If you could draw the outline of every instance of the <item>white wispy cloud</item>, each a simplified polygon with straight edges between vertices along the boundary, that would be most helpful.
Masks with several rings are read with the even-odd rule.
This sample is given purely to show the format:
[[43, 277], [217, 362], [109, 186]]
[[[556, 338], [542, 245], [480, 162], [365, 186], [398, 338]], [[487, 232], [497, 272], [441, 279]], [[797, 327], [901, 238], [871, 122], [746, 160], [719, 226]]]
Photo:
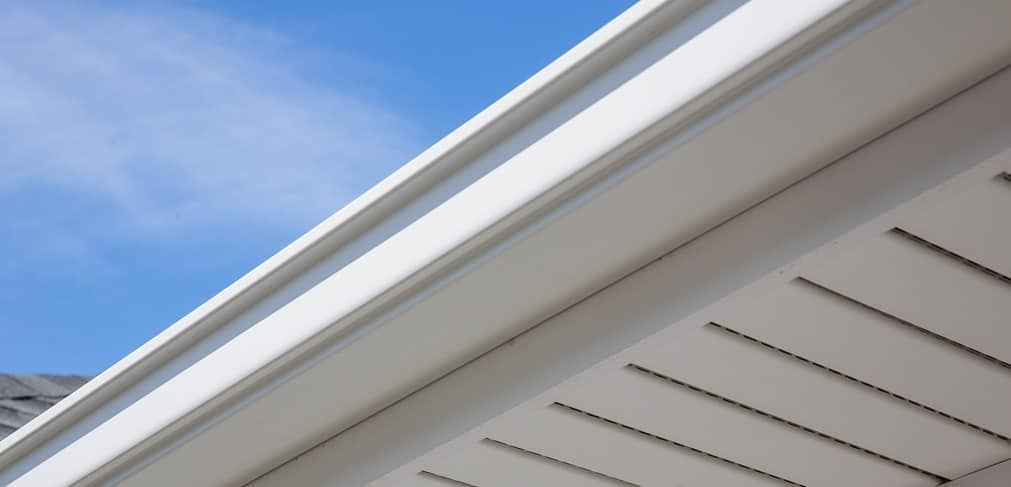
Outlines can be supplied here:
[[[317, 82], [302, 69], [303, 46], [249, 26], [185, 6], [114, 7], [82, 3], [0, 2], [0, 194], [6, 202], [17, 201], [17, 195], [40, 191], [64, 195], [104, 216], [104, 234], [166, 238], [200, 228], [284, 227], [304, 228], [334, 211], [377, 177], [405, 161], [417, 147], [413, 125], [392, 111], [343, 89]], [[349, 56], [333, 56], [339, 64], [327, 68], [347, 73], [341, 77], [354, 80], [356, 71], [369, 69], [368, 63]]]

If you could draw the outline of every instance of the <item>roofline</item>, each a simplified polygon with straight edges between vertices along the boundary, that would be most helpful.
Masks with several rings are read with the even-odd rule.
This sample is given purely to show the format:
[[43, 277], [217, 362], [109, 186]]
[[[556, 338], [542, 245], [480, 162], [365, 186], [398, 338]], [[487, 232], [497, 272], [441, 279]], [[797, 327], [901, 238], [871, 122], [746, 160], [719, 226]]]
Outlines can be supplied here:
[[427, 190], [464, 162], [454, 156], [459, 153], [479, 152], [511, 135], [516, 128], [555, 104], [569, 92], [614, 64], [622, 56], [653, 38], [656, 24], [681, 16], [705, 2], [701, 0], [645, 0], [637, 3], [557, 59], [473, 117], [361, 195], [101, 373], [65, 399], [0, 442], [0, 469], [17, 459], [21, 454], [89, 413], [102, 403], [175, 356], [183, 349], [211, 333], [229, 320], [220, 316], [237, 314], [250, 305], [241, 299], [248, 295], [265, 296], [282, 287], [320, 257], [354, 238]]
[[[613, 90], [598, 95], [599, 99], [403, 228], [219, 348], [205, 352], [201, 359], [57, 453], [20, 479], [24, 484], [41, 478], [66, 482], [120, 480], [126, 471], [200, 433], [211, 417], [234, 413], [257, 398], [255, 394], [307, 370], [304, 359], [351, 347], [358, 339], [387, 324], [379, 319], [416, 306], [449, 282], [477, 269], [506, 248], [555, 221], [605, 188], [649, 164], [648, 156], [662, 140], [695, 135], [734, 114], [734, 108], [754, 100], [759, 86], [774, 86], [816, 62], [817, 56], [799, 62], [798, 57], [822, 46], [821, 56], [843, 43], [841, 31], [871, 17], [879, 20], [908, 6], [910, 2], [824, 0], [785, 12], [770, 3], [749, 3], [710, 25], [673, 52]], [[444, 147], [437, 161], [410, 170], [386, 190], [367, 193], [363, 206], [337, 213], [347, 215], [329, 232], [313, 230], [308, 243], [262, 279], [285, 284], [284, 276], [301, 272], [293, 257], [309, 262], [325, 248], [331, 251], [384, 221], [393, 209], [416, 200], [495, 142], [507, 140], [511, 125], [535, 119], [586, 82], [550, 80], [497, 115], [470, 136]], [[592, 78], [622, 51], [610, 50], [605, 42], [566, 68]], [[638, 32], [625, 49], [639, 49], [652, 35], [653, 10], [621, 32]], [[664, 3], [654, 8], [690, 8], [702, 3]], [[169, 338], [163, 347], [178, 347], [182, 340]], [[142, 360], [128, 370], [149, 371]], [[231, 300], [260, 295], [249, 290]], [[206, 335], [194, 332], [188, 346]], [[714, 49], [729, 56], [712, 56]], [[616, 33], [618, 40], [632, 35]], [[860, 23], [870, 30], [873, 22]]]

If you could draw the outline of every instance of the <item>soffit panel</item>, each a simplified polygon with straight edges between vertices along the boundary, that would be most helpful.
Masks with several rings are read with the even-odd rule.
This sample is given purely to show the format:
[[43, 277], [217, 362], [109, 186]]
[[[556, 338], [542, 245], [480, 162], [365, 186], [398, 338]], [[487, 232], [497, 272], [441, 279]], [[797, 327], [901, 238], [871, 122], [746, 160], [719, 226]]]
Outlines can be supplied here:
[[986, 262], [990, 268], [1004, 275], [1011, 275], [1011, 254], [1008, 250], [1011, 239], [1011, 218], [1007, 213], [1007, 208], [1011, 206], [1011, 174], [1004, 173], [998, 176], [980, 183], [976, 188], [958, 195], [947, 205], [924, 213], [908, 221], [903, 228], [911, 233], [919, 236], [973, 262]]
[[993, 275], [969, 264], [954, 254], [908, 233], [893, 230], [875, 237], [852, 251], [807, 273], [806, 277], [814, 283], [924, 331], [937, 334], [1005, 363], [1011, 362], [1011, 326], [1007, 326], [1011, 299], [1011, 286], [1006, 278]]
[[[902, 206], [788, 266], [789, 275], [727, 298], [535, 398], [411, 464], [451, 478], [463, 468], [500, 470], [505, 464], [477, 467], [469, 459], [473, 452], [495, 446], [610, 479], [611, 485], [688, 485], [931, 486], [950, 482], [1011, 458], [1011, 366], [1004, 360], [1011, 349], [1006, 316], [1011, 316], [1011, 279], [995, 271], [1005, 255], [986, 251], [1006, 244], [1003, 232], [975, 231], [965, 224], [955, 238], [950, 220], [929, 221], [925, 215], [958, 215], [967, 208], [985, 208], [994, 216], [1011, 213], [1011, 201], [996, 191], [1011, 191], [1002, 176], [1011, 164], [1011, 151], [963, 176], [958, 183]], [[970, 261], [941, 243], [976, 250]], [[498, 485], [473, 475], [463, 481], [475, 486]], [[526, 484], [548, 485], [547, 477], [531, 477]]]

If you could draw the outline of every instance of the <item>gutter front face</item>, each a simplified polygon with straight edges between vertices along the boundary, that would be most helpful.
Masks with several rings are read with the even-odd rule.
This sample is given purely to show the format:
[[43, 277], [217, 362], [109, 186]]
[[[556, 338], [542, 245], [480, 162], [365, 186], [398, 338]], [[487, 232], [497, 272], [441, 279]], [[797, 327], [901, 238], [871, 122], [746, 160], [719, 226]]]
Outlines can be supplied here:
[[[324, 384], [383, 355], [391, 368], [341, 383], [340, 394], [350, 407], [328, 408], [292, 420], [304, 429], [282, 428], [293, 436], [273, 445], [264, 440], [247, 448], [279, 447], [287, 451], [242, 451], [253, 471], [204, 466], [204, 483], [244, 481], [276, 462], [341, 427], [348, 426], [508, 338], [653, 257], [831, 161], [787, 161], [777, 168], [749, 168], [755, 186], [743, 185], [731, 203], [698, 208], [687, 229], [623, 243], [620, 266], [571, 275], [592, 260], [558, 255], [559, 250], [579, 248], [586, 229], [561, 231], [555, 241], [543, 240], [551, 231], [586, 224], [579, 209], [603, 200], [636, 176], [658, 168], [676, 169], [682, 185], [697, 186], [711, 177], [696, 160], [670, 156], [704, 134], [729, 131], [746, 107], [775, 99], [767, 93], [810, 94], [790, 79], [832, 65], [820, 62], [893, 19], [917, 19], [901, 15], [907, 4], [838, 1], [805, 2], [785, 10], [775, 1], [750, 3], [715, 21], [644, 69], [459, 191], [216, 349], [209, 350], [188, 366], [101, 423], [17, 477], [13, 485], [91, 483], [140, 478], [177, 458], [218, 434], [231, 433], [229, 419], [268, 410], [280, 389], [294, 387], [310, 378]], [[878, 120], [922, 110], [924, 101], [993, 70], [993, 57], [1007, 52], [1007, 38], [986, 36], [999, 27], [977, 27], [980, 48], [959, 60], [963, 69], [923, 84], [921, 97], [901, 93], [910, 81], [897, 74], [873, 87], [877, 96], [889, 95], [891, 114], [851, 113], [854, 122], [873, 122], [863, 132], [881, 130]], [[453, 306], [493, 299], [511, 305], [514, 315], [469, 319], [433, 337], [431, 332], [460, 313]], [[537, 275], [518, 273], [517, 262], [534, 263], [547, 259], [554, 273], [540, 278], [555, 295], [535, 296], [512, 290]], [[1000, 16], [1006, 8], [993, 4], [992, 10], [952, 17], [951, 24]], [[938, 69], [942, 61], [926, 59], [908, 71]], [[728, 174], [743, 167], [734, 159], [719, 159]], [[950, 48], [951, 39], [935, 36], [932, 46]], [[807, 123], [839, 118], [813, 113]], [[931, 4], [910, 12], [947, 8]], [[373, 389], [371, 397], [354, 391]], [[399, 342], [399, 349], [378, 345]], [[377, 383], [390, 390], [375, 391]]]

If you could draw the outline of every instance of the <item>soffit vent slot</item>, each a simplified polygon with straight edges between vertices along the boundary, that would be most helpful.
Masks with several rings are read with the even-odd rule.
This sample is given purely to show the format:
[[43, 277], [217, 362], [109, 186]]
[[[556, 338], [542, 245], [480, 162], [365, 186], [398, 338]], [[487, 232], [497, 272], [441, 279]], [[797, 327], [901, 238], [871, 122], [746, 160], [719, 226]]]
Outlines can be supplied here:
[[552, 406], [561, 408], [567, 412], [584, 416], [609, 425], [613, 427], [617, 427], [660, 442], [667, 446], [689, 451], [740, 469], [755, 473], [796, 487], [807, 487], [802, 484], [734, 461], [675, 441], [613, 420], [561, 402], [556, 402]]
[[426, 477], [443, 483], [448, 486], [461, 487], [478, 487], [477, 485], [461, 481], [426, 470], [422, 470], [418, 472], [418, 476]]
[[933, 478], [941, 483], [951, 480], [935, 473], [930, 472], [879, 453], [794, 422], [701, 388], [684, 382], [666, 375], [632, 363], [628, 364], [628, 368], [635, 371], [671, 384], [676, 385], [721, 401], [754, 414], [762, 416], [784, 425], [833, 442], [868, 455], [891, 463]]
[[894, 315], [869, 305], [835, 290], [804, 277], [798, 277], [795, 281], [811, 287], [886, 318], [890, 321], [909, 328], [960, 350], [971, 354], [1005, 368], [1011, 369], [1011, 364], [993, 356], [934, 332]]
[[896, 227], [890, 231], [937, 253], [954, 260], [977, 271], [981, 272], [1002, 282], [1007, 285], [1011, 285], [1011, 278], [1001, 273], [982, 264], [965, 257], [901, 228]]
[[549, 456], [495, 439], [491, 438], [486, 438], [482, 440], [487, 443], [514, 453], [531, 456], [563, 467], [573, 469], [612, 482], [617, 485], [628, 487], [642, 487], [637, 484], [621, 479], [575, 464]]
[[1009, 438], [995, 432], [913, 400], [826, 366], [745, 334], [713, 322], [706, 325], [722, 331], [745, 339], [790, 357], [811, 366], [819, 368], [828, 372], [912, 405], [955, 422], [964, 426], [994, 437], [1006, 442], [1011, 442]]

